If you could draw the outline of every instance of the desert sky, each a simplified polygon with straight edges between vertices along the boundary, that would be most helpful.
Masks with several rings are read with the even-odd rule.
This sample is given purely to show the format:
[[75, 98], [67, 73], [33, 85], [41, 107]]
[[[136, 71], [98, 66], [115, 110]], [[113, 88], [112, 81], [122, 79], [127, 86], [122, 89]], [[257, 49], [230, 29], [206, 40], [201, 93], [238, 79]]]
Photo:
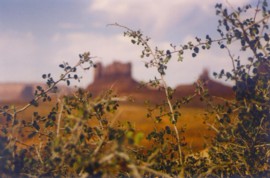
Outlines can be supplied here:
[[[229, 8], [234, 8], [253, 2], [249, 0], [139, 0], [48, 0], [44, 1], [38, 0], [0, 0], [0, 82], [38, 82], [42, 80], [42, 74], [47, 73], [52, 73], [55, 77], [59, 76], [61, 71], [58, 65], [64, 61], [75, 64], [78, 59], [78, 54], [88, 51], [97, 58], [93, 59], [107, 65], [111, 63], [115, 60], [126, 62], [131, 61], [133, 65], [133, 75], [135, 79], [146, 81], [152, 78], [157, 74], [155, 70], [151, 69], [146, 69], [140, 57], [140, 47], [132, 45], [129, 39], [123, 37], [123, 29], [110, 26], [107, 24], [118, 23], [135, 30], [140, 30], [146, 35], [152, 38], [151, 45], [159, 47], [164, 50], [169, 49], [170, 44], [180, 45], [192, 40], [197, 36], [203, 38], [208, 34], [215, 38], [219, 38], [216, 28], [218, 24], [218, 18], [215, 14], [215, 3], [222, 3]], [[226, 52], [213, 48], [211, 51], [202, 52], [196, 59], [190, 56], [186, 56], [183, 62], [177, 62], [177, 59], [173, 59], [170, 63], [166, 78], [170, 86], [175, 86], [179, 84], [190, 83], [197, 79], [197, 78], [204, 68], [208, 68], [210, 72], [219, 71], [223, 68], [227, 69], [231, 69], [231, 63]], [[93, 71], [80, 73], [85, 78], [78, 85], [84, 87], [92, 81], [93, 77]]]

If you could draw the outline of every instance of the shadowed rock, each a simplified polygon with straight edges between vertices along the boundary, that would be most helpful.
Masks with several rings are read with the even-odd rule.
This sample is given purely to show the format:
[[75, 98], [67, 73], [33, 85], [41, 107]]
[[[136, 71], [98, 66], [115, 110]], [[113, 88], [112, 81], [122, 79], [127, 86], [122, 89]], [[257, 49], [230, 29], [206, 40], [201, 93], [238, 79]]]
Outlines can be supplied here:
[[22, 91], [21, 90], [20, 98], [25, 101], [31, 101], [34, 97], [34, 90], [33, 85], [26, 85]]

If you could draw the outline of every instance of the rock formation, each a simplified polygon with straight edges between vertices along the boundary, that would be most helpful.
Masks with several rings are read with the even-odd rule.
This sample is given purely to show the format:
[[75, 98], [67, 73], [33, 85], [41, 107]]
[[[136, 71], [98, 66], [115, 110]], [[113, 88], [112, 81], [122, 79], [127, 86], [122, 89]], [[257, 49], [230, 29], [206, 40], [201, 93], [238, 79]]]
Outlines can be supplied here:
[[[234, 95], [234, 91], [233, 93], [232, 87], [224, 85], [224, 84], [217, 82], [211, 79], [209, 75], [209, 71], [206, 69], [205, 68], [200, 76], [199, 76], [197, 81], [200, 81], [204, 83], [205, 90], [206, 88], [211, 96], [223, 97], [224, 98], [231, 99]], [[180, 85], [175, 88], [175, 96], [179, 98], [180, 97], [191, 95], [193, 94], [196, 89], [195, 84], [190, 84], [186, 85]], [[198, 97], [194, 99], [191, 104], [193, 106], [202, 106], [202, 101], [201, 103], [199, 97]]]
[[26, 84], [18, 83], [4, 83], [0, 85], [0, 102], [15, 101], [21, 101], [21, 95], [20, 95], [22, 90], [24, 89], [25, 85]]
[[[37, 86], [40, 86], [44, 88], [44, 89], [47, 88], [46, 84], [38, 83], [0, 83], [0, 103], [13, 102], [27, 102], [31, 101], [34, 97], [34, 91], [35, 91]], [[71, 93], [71, 89], [65, 86], [58, 86], [58, 90], [56, 94], [53, 95], [62, 95]]]
[[200, 75], [198, 80], [205, 82], [205, 86], [208, 90], [210, 94], [210, 95], [222, 97], [229, 98], [233, 96], [233, 92], [232, 87], [227, 86], [221, 83], [215, 81], [211, 79], [210, 79], [209, 75], [209, 71], [206, 69], [204, 69], [203, 73]]
[[23, 89], [20, 94], [20, 98], [24, 101], [31, 101], [34, 97], [34, 90], [33, 86], [28, 84], [29, 85], [26, 85]]
[[97, 66], [94, 75], [94, 80], [117, 80], [120, 78], [125, 78], [132, 79], [131, 72], [131, 64], [130, 62], [125, 64], [116, 61], [112, 64], [106, 67], [103, 67], [101, 63], [97, 63], [96, 66]]
[[[155, 102], [162, 102], [165, 98], [164, 92], [156, 89], [144, 87], [139, 87], [142, 85], [133, 79], [132, 74], [132, 67], [131, 63], [114, 62], [110, 65], [104, 67], [101, 63], [98, 63], [95, 71], [94, 72], [94, 80], [92, 84], [88, 85], [87, 90], [96, 96], [102, 92], [111, 89], [116, 92], [120, 96], [131, 97], [136, 100], [137, 103], [143, 103], [146, 99]], [[38, 85], [42, 86], [43, 88], [47, 88], [44, 84], [36, 83], [32, 83], [28, 84], [24, 83], [7, 83], [3, 84], [0, 84], [0, 102], [21, 101], [28, 102], [34, 97], [33, 93]], [[198, 80], [201, 80], [205, 82], [205, 85], [211, 95], [225, 97], [230, 99], [233, 95], [232, 88], [215, 81], [210, 78], [208, 70], [204, 70], [202, 74], [200, 75]], [[175, 88], [175, 92], [174, 99], [193, 94], [195, 90], [194, 84], [189, 84], [185, 85], [180, 85]], [[64, 86], [59, 86], [60, 91], [57, 95], [69, 94], [71, 91], [71, 89]]]
[[[109, 89], [116, 91], [119, 95], [130, 96], [134, 97], [138, 101], [143, 100], [149, 100], [159, 102], [165, 98], [163, 93], [155, 89], [146, 88], [146, 87], [138, 89], [140, 85], [140, 83], [136, 81], [132, 78], [131, 71], [132, 68], [131, 63], [125, 63], [115, 62], [105, 67], [100, 63], [97, 64], [97, 68], [94, 72], [94, 79], [93, 83], [88, 86], [87, 90], [96, 95], [100, 93]], [[200, 75], [198, 80], [204, 81], [206, 85], [205, 86], [209, 91], [211, 95], [224, 97], [229, 98], [233, 96], [233, 92], [231, 87], [226, 86], [220, 83], [213, 81], [209, 76], [209, 72], [205, 69], [201, 75]], [[180, 85], [175, 88], [175, 98], [177, 98], [193, 94], [195, 90], [195, 84], [188, 84], [186, 85]]]
[[198, 80], [205, 81], [210, 81], [211, 80], [209, 76], [209, 71], [206, 69], [205, 68], [200, 76], [199, 76]]
[[123, 93], [127, 93], [132, 92], [137, 90], [140, 85], [140, 84], [133, 79], [131, 73], [131, 63], [125, 63], [115, 62], [105, 67], [100, 63], [97, 63], [96, 68], [94, 72], [94, 79], [93, 83], [88, 86], [87, 89], [88, 90], [94, 93], [98, 93], [102, 91], [104, 91], [108, 89], [112, 89], [115, 91]]

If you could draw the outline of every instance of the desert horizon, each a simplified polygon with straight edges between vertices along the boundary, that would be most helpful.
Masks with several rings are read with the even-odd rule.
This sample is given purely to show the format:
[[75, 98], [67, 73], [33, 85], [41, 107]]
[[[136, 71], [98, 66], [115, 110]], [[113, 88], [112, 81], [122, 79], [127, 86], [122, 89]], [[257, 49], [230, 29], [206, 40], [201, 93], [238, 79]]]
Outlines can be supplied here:
[[[114, 61], [113, 63], [103, 67], [102, 63], [97, 63], [97, 68], [93, 69], [94, 76], [93, 78], [93, 82], [89, 82], [89, 83], [84, 89], [94, 93], [94, 94], [98, 94], [99, 92], [111, 89], [117, 92], [121, 95], [123, 94], [132, 95], [132, 93], [135, 95], [141, 94], [142, 95], [149, 95], [149, 91], [153, 95], [158, 94], [155, 89], [148, 86], [141, 87], [141, 82], [134, 79], [132, 75], [132, 63], [122, 63], [118, 61]], [[37, 86], [41, 86], [46, 89], [46, 82], [24, 82], [6, 82], [0, 83], [0, 102], [23, 101], [28, 101], [34, 97], [34, 92]], [[219, 96], [232, 97], [232, 90], [230, 86], [225, 85], [221, 82], [217, 82], [210, 78], [209, 70], [204, 69], [198, 77], [198, 79], [212, 84], [209, 85], [212, 94]], [[180, 84], [175, 87], [176, 93], [175, 95], [182, 96], [186, 95], [191, 94], [194, 89], [194, 83], [197, 81], [192, 81], [187, 84]], [[61, 95], [68, 94], [75, 90], [74, 86], [66, 86], [65, 83], [60, 84], [57, 94]], [[117, 82], [122, 84], [118, 86]], [[140, 91], [139, 88], [143, 88]]]

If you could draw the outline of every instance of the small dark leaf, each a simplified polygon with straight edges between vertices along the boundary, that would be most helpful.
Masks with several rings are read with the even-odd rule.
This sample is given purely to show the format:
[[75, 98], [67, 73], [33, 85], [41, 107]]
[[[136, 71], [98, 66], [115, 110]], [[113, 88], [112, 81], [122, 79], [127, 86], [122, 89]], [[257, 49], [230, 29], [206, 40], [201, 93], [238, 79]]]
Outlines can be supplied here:
[[226, 45], [222, 44], [220, 46], [221, 49], [225, 48], [225, 46]]
[[72, 70], [72, 72], [76, 72], [77, 70], [77, 68], [75, 66]]
[[34, 100], [33, 100], [29, 103], [32, 105], [36, 107], [38, 106], [38, 102]]
[[64, 65], [62, 64], [59, 65], [60, 68], [64, 68]]
[[46, 122], [45, 125], [46, 129], [48, 127], [50, 127], [54, 126], [54, 122], [51, 120], [50, 120]]
[[171, 130], [169, 126], [166, 126], [165, 129], [167, 134], [171, 134]]
[[36, 121], [34, 121], [33, 126], [36, 130], [40, 130], [40, 126], [38, 125]]
[[259, 73], [258, 72], [258, 69], [256, 68], [254, 68], [252, 72], [255, 74]]
[[158, 71], [161, 75], [165, 75], [165, 71], [166, 67], [167, 66], [161, 65], [158, 67]]
[[68, 65], [65, 69], [65, 71], [67, 71], [71, 69], [70, 65], [69, 67]]
[[8, 132], [7, 128], [2, 128], [1, 131], [5, 134], [9, 133]]
[[269, 37], [267, 33], [265, 33], [264, 36], [265, 41], [269, 41]]
[[33, 112], [33, 116], [36, 117], [38, 116], [38, 112]]
[[44, 79], [46, 79], [47, 75], [45, 74], [43, 74], [42, 77]]
[[166, 52], [166, 56], [170, 58], [171, 57], [171, 53], [170, 50], [167, 50]]
[[226, 76], [228, 79], [232, 77], [231, 73], [227, 72], [226, 75]]
[[12, 119], [12, 115], [11, 114], [7, 114], [6, 119], [7, 121], [11, 121]]
[[244, 46], [245, 46], [245, 40], [243, 38], [241, 41], [241, 45]]
[[29, 134], [28, 137], [30, 139], [34, 137], [37, 133], [38, 132], [33, 132]]
[[199, 52], [199, 48], [198, 47], [194, 47], [194, 52], [197, 53]]
[[148, 68], [149, 67], [147, 62], [146, 64], [145, 62], [145, 67]]

